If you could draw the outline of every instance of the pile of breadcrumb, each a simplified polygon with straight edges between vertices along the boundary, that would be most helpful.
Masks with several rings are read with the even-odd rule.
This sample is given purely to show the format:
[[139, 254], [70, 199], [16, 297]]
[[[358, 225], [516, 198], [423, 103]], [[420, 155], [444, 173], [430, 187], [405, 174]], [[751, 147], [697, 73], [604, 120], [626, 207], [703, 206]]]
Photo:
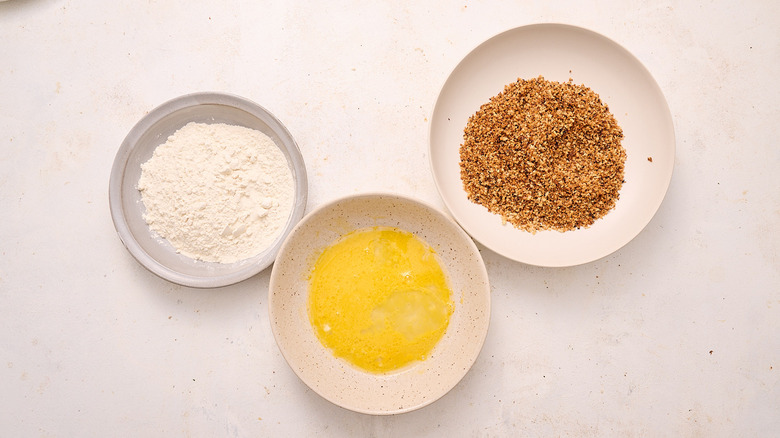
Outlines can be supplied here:
[[589, 226], [614, 208], [624, 181], [625, 151], [621, 144], [623, 133], [609, 109], [595, 92], [583, 85], [575, 85], [571, 79], [565, 83], [548, 81], [541, 77], [529, 80], [518, 79], [483, 105], [468, 121], [460, 151], [461, 179], [470, 200], [485, 207], [519, 229], [531, 232], [543, 230], [567, 231]]

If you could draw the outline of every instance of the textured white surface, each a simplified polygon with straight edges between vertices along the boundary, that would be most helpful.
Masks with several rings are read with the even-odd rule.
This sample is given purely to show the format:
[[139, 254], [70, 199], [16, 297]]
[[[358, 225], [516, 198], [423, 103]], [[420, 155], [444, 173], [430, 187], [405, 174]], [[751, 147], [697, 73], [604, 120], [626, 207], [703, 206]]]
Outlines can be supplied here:
[[[777, 146], [780, 92], [780, 9], [775, 2], [598, 1], [594, 2], [380, 2], [124, 1], [12, 0], [0, 4], [0, 340], [0, 431], [10, 436], [709, 436], [774, 436], [780, 425], [780, 150]], [[240, 284], [216, 290], [194, 290], [170, 284], [149, 273], [130, 256], [113, 231], [106, 191], [113, 158], [124, 136], [147, 111], [175, 96], [196, 91], [227, 91], [256, 101], [279, 117], [299, 143], [309, 170], [309, 209], [346, 194], [378, 190], [413, 196], [444, 208], [431, 177], [427, 154], [428, 119], [441, 84], [460, 59], [479, 43], [505, 29], [536, 22], [564, 22], [597, 31], [623, 45], [646, 65], [666, 95], [676, 126], [677, 156], [671, 187], [657, 215], [636, 239], [605, 259], [574, 268], [551, 269], [528, 267], [482, 249], [492, 287], [493, 312], [486, 344], [472, 371], [447, 396], [419, 411], [392, 417], [370, 417], [338, 408], [306, 388], [285, 363], [272, 337], [266, 311], [270, 269]]]

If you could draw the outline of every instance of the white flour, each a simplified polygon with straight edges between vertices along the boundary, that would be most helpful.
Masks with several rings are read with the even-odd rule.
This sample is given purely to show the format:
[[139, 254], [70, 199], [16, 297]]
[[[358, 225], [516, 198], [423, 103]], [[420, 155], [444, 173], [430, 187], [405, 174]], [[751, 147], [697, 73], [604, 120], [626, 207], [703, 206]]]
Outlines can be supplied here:
[[224, 124], [189, 123], [170, 136], [165, 143], [156, 148], [151, 158], [141, 166], [142, 172], [137, 186], [146, 209], [144, 218], [151, 228], [172, 244], [177, 251], [192, 258], [210, 262], [231, 263], [257, 255], [270, 245], [285, 225], [294, 203], [294, 181], [285, 156], [270, 138], [261, 132], [243, 127]]

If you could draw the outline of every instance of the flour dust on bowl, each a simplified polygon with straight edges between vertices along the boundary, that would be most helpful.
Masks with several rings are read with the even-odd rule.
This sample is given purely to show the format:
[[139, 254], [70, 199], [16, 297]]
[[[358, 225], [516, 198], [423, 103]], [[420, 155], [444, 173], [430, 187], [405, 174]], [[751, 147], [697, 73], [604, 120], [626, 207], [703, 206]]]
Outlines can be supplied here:
[[[454, 69], [442, 87], [432, 113], [429, 137], [430, 159], [435, 182], [445, 204], [455, 219], [473, 238], [492, 250], [513, 260], [538, 266], [559, 267], [587, 263], [608, 255], [627, 244], [650, 222], [665, 196], [673, 171], [675, 148], [674, 128], [667, 103], [659, 87], [648, 71], [632, 54], [610, 39], [589, 30], [562, 24], [534, 24], [509, 30], [493, 37], [476, 47]], [[549, 103], [558, 101], [557, 89], [576, 97], [592, 91], [593, 102], [603, 106], [604, 114], [611, 114], [618, 125], [613, 129], [624, 151], [616, 151], [611, 165], [616, 173], [609, 174], [610, 167], [602, 165], [599, 155], [605, 143], [599, 139], [600, 128], [590, 123], [570, 123], [576, 119], [562, 117], [571, 101], [557, 107]], [[487, 122], [473, 123], [493, 116], [492, 110], [485, 116], [481, 110], [497, 103], [507, 103], [506, 94], [527, 88], [530, 83], [543, 84], [549, 96], [524, 95], [522, 100], [512, 96], [512, 108]], [[586, 193], [593, 187], [620, 191], [601, 205], [582, 202], [579, 190], [571, 190], [573, 181], [592, 174], [597, 176], [591, 185], [581, 185]], [[507, 159], [493, 161], [485, 174], [493, 172], [502, 176], [497, 182], [480, 188], [484, 174], [463, 176], [464, 164], [504, 154]], [[574, 220], [571, 227], [563, 221], [549, 229], [513, 219], [549, 220], [548, 212], [565, 220], [568, 213]], [[501, 192], [496, 200], [501, 208], [488, 208], [473, 199], [480, 189], [489, 195]], [[494, 150], [474, 149], [467, 157], [468, 147], [475, 134]], [[542, 136], [537, 133], [538, 119], [561, 120], [560, 124], [547, 124]], [[583, 143], [578, 141], [595, 128], [597, 143]], [[589, 163], [599, 172], [577, 172], [575, 166]], [[557, 204], [549, 202], [555, 190], [563, 194]], [[589, 214], [597, 216], [596, 220], [581, 226], [579, 219], [587, 219]], [[560, 168], [576, 170], [557, 178]], [[549, 191], [538, 189], [545, 180], [549, 181]], [[589, 115], [575, 110], [573, 116], [583, 116], [586, 121]], [[558, 149], [572, 147], [567, 154], [558, 154]], [[555, 154], [541, 154], [539, 150], [553, 150]], [[532, 101], [534, 105], [514, 103]]]
[[113, 165], [109, 187], [109, 204], [118, 235], [130, 253], [145, 267], [162, 278], [181, 285], [206, 288], [226, 286], [249, 278], [272, 264], [284, 239], [303, 215], [306, 204], [308, 184], [304, 162], [296, 143], [282, 123], [262, 107], [241, 97], [222, 93], [194, 93], [173, 99], [152, 110], [133, 127], [119, 149]]
[[490, 315], [490, 290], [485, 266], [476, 245], [454, 221], [441, 212], [417, 200], [392, 194], [373, 193], [345, 197], [319, 207], [304, 217], [285, 240], [272, 270], [269, 294], [269, 314], [273, 333], [281, 352], [295, 373], [314, 391], [334, 404], [358, 412], [378, 415], [397, 414], [421, 408], [442, 397], [464, 377], [478, 356], [487, 334]]

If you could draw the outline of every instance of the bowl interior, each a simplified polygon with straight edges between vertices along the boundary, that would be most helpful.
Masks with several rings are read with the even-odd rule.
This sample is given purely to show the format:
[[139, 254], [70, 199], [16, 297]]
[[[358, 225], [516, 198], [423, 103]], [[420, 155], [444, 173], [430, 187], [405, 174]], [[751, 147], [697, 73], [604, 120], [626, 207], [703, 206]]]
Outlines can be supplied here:
[[[157, 275], [180, 284], [197, 287], [216, 287], [231, 284], [249, 277], [268, 267], [274, 260], [283, 239], [301, 217], [305, 208], [307, 193], [307, 181], [304, 164], [296, 143], [283, 125], [264, 109], [240, 98], [212, 93], [185, 96], [166, 103], [152, 111], [133, 128], [123, 143], [114, 165], [110, 189], [112, 214], [120, 237], [132, 254], [145, 266]], [[151, 230], [143, 218], [145, 210], [137, 184], [141, 174], [141, 165], [151, 157], [156, 147], [165, 142], [169, 136], [189, 122], [233, 124], [258, 130], [269, 136], [286, 156], [295, 181], [295, 201], [284, 230], [271, 246], [255, 257], [229, 264], [198, 261], [177, 253], [171, 245]]]
[[[448, 217], [433, 208], [414, 200], [393, 195], [369, 194], [341, 199], [321, 207], [306, 216], [296, 227], [283, 244], [271, 275], [269, 298], [269, 311], [273, 333], [285, 358], [296, 373], [308, 386], [328, 400], [347, 409], [370, 414], [394, 414], [422, 407], [440, 398], [461, 380], [478, 356], [487, 333], [490, 314], [490, 294], [487, 274], [480, 254], [472, 240]], [[428, 359], [387, 374], [375, 374], [363, 371], [334, 356], [318, 340], [308, 319], [308, 274], [317, 257], [328, 246], [350, 231], [375, 226], [387, 226], [400, 228], [415, 234], [435, 250], [451, 281], [455, 306], [448, 329]]]

